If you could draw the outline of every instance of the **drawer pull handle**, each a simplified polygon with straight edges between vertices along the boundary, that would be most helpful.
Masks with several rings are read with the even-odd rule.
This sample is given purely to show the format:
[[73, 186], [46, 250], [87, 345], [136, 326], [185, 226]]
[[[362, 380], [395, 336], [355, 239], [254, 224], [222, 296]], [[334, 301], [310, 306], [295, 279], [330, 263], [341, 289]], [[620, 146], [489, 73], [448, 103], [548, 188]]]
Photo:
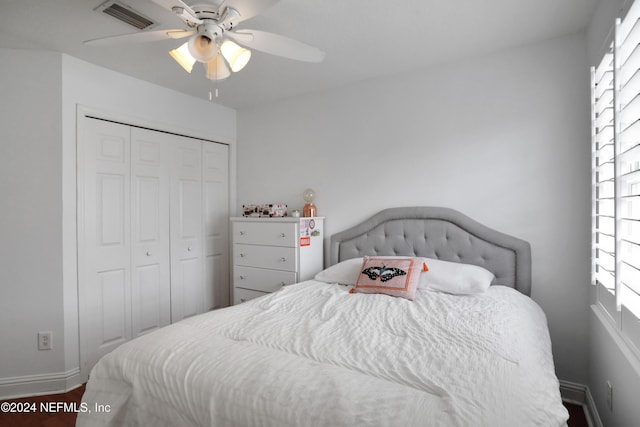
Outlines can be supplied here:
[[240, 231], [239, 233], [242, 237], [243, 235], [244, 237], [245, 233], [244, 231]]
[[146, 256], [151, 256], [151, 252], [149, 251], [147, 251], [146, 254]]
[[239, 255], [242, 259], [243, 257], [244, 259], [245, 255], [244, 253], [240, 253]]
[[239, 277], [242, 281], [243, 279], [244, 281], [245, 277], [244, 275], [240, 275]]
[[281, 282], [281, 286], [285, 286], [287, 284], [285, 282]]
[[286, 258], [284, 257], [283, 257], [279, 260], [282, 262], [286, 262]]
[[187, 251], [190, 251], [188, 252], [192, 251], [192, 247], [189, 246], [187, 249]]
[[244, 298], [240, 298], [240, 300], [242, 303], [247, 301], [246, 300], [245, 298]]
[[286, 237], [286, 234], [285, 233], [281, 233], [281, 237], [284, 238]]

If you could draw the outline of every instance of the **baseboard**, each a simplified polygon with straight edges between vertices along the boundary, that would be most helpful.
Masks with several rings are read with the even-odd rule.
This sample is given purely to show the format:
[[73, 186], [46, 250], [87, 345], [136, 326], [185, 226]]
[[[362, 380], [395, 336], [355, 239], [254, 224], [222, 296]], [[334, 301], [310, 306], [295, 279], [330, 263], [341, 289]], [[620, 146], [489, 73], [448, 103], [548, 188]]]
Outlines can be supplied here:
[[80, 377], [80, 372], [79, 367], [66, 372], [43, 374], [16, 377], [0, 378], [0, 399], [4, 400], [8, 399], [51, 394], [64, 393], [78, 387], [82, 384]]
[[560, 380], [560, 389], [562, 400], [569, 403], [584, 405], [586, 404], [586, 393], [587, 387], [581, 384]]
[[587, 411], [588, 419], [594, 424], [590, 424], [594, 427], [604, 427], [598, 413], [596, 405], [592, 395], [587, 386], [586, 391], [586, 402], [585, 407]]
[[566, 402], [575, 404], [582, 405], [585, 410], [585, 416], [590, 427], [603, 427], [603, 426], [596, 408], [595, 402], [587, 386], [580, 384], [562, 380], [560, 382], [560, 389], [562, 400]]

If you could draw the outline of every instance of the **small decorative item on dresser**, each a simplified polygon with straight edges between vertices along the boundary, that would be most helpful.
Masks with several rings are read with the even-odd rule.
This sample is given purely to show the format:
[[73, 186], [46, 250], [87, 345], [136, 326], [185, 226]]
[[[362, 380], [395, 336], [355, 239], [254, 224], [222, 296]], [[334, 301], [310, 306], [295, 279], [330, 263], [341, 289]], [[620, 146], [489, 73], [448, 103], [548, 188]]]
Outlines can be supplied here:
[[300, 211], [296, 209], [291, 211], [291, 216], [296, 218], [300, 217]]
[[282, 217], [287, 216], [287, 204], [249, 204], [247, 205], [242, 205], [243, 215], [245, 217]]
[[287, 204], [266, 204], [262, 205], [262, 209], [261, 216], [264, 217], [283, 217], [287, 216]]
[[316, 207], [313, 202], [313, 200], [315, 197], [315, 191], [311, 189], [306, 189], [303, 194], [303, 197], [306, 203], [303, 208], [303, 217], [314, 217], [317, 215], [317, 211]]
[[242, 208], [243, 212], [243, 216], [248, 217], [260, 217], [260, 205], [253, 204], [249, 204], [245, 205], [243, 203]]

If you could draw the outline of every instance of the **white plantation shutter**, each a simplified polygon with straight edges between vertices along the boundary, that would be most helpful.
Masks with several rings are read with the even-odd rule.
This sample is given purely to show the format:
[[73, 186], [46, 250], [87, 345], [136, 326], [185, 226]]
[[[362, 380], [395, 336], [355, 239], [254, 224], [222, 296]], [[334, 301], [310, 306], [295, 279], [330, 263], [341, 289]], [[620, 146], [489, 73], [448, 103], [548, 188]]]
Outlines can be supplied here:
[[619, 297], [618, 301], [621, 312], [620, 326], [623, 334], [640, 348], [640, 174], [640, 2], [633, 5], [624, 21], [617, 23], [616, 40], [618, 55], [616, 62], [619, 84], [617, 84], [619, 119], [619, 132], [617, 138], [619, 153], [617, 160], [618, 207], [619, 211], [618, 247], [619, 269], [617, 273]]
[[616, 263], [615, 214], [615, 151], [614, 96], [614, 58], [613, 51], [606, 53], [598, 67], [592, 71], [593, 93], [592, 97], [593, 109], [593, 143], [592, 147], [593, 159], [593, 193], [594, 199], [593, 210], [594, 218], [593, 251], [594, 262], [593, 271], [593, 281], [598, 287], [598, 294], [600, 303], [613, 318], [616, 314], [617, 309], [616, 300], [615, 267]]
[[593, 211], [594, 216], [593, 239], [593, 281], [598, 287], [598, 302], [607, 311], [629, 343], [640, 349], [640, 2], [635, 2], [624, 19], [616, 21], [614, 43], [597, 68], [592, 69]]

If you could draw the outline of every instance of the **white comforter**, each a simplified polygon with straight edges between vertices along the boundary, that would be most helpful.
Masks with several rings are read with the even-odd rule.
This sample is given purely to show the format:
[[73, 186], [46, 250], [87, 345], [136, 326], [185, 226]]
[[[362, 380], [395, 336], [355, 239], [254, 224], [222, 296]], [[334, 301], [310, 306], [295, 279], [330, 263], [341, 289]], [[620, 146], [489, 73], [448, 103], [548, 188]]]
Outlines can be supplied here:
[[[342, 286], [310, 281], [286, 287], [278, 292], [250, 302], [187, 319], [123, 345], [100, 360], [93, 370], [83, 400], [91, 412], [79, 413], [77, 425], [206, 426], [552, 426], [564, 425], [569, 415], [562, 405], [552, 358], [546, 318], [535, 302], [511, 289], [497, 286], [477, 297], [461, 297], [419, 289], [415, 301], [379, 295], [351, 294]], [[109, 412], [95, 412], [95, 404], [108, 406]]]

